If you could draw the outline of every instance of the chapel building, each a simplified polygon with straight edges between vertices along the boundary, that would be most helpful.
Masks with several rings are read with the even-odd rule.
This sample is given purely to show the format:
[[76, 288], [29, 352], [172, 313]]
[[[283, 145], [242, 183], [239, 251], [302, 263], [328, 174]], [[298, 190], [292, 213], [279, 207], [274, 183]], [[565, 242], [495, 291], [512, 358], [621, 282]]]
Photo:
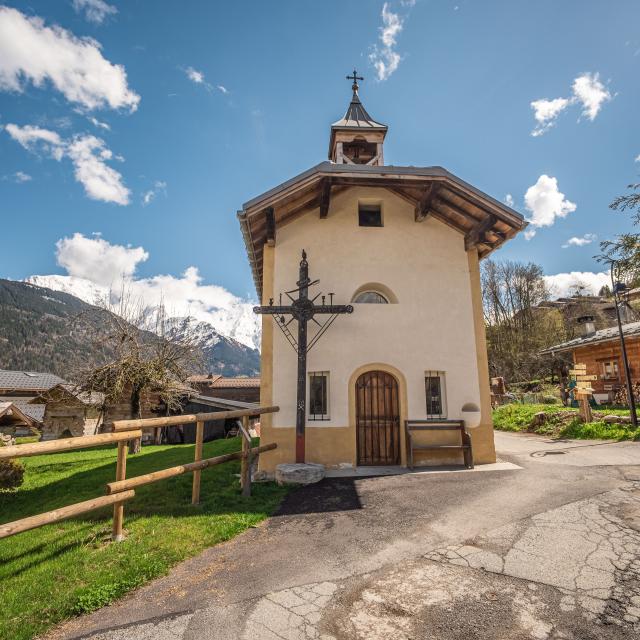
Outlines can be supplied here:
[[[304, 459], [331, 468], [394, 465], [406, 466], [409, 462], [408, 420], [447, 423], [464, 419], [473, 447], [475, 464], [495, 462], [488, 367], [478, 262], [526, 227], [522, 215], [439, 166], [424, 167], [384, 165], [384, 143], [389, 127], [373, 119], [362, 104], [354, 71], [351, 101], [343, 118], [331, 125], [327, 160], [245, 203], [238, 215], [258, 295], [263, 305], [279, 304], [283, 292], [295, 290], [302, 250], [306, 250], [311, 280], [320, 280], [308, 296], [321, 293], [336, 304], [353, 305], [353, 313], [339, 316], [307, 354]], [[261, 440], [278, 443], [276, 449], [260, 455], [259, 468], [269, 477], [279, 463], [296, 462], [297, 358], [278, 316], [262, 315], [261, 405], [279, 405], [280, 412], [262, 416]], [[461, 451], [445, 448], [458, 435], [436, 430], [417, 434], [421, 442], [443, 447], [414, 450], [413, 463], [419, 465], [459, 463]], [[309, 322], [309, 338], [319, 328]]]

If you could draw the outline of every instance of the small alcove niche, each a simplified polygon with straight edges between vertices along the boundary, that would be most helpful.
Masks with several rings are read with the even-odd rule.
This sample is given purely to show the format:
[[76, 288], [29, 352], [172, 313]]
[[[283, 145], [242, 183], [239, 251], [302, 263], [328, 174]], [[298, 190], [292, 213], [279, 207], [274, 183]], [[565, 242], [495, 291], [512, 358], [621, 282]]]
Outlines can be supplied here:
[[398, 300], [394, 293], [386, 286], [380, 283], [366, 283], [358, 288], [354, 293], [351, 299], [351, 303], [364, 304], [397, 304]]

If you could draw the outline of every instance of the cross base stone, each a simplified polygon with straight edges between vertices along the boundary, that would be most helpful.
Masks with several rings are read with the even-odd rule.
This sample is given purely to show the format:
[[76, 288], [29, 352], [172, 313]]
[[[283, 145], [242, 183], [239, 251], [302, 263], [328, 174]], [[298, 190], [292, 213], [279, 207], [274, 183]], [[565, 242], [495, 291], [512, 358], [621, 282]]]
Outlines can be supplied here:
[[325, 468], [323, 464], [307, 463], [286, 463], [277, 465], [275, 475], [276, 482], [280, 485], [287, 484], [309, 484], [318, 482], [325, 477]]

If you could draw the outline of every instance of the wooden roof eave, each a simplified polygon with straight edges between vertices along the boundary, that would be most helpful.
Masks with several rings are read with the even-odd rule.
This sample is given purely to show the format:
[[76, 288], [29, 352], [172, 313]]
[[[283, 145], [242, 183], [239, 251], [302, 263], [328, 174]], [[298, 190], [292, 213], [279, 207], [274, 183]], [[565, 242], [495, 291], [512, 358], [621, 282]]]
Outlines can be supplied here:
[[[261, 291], [262, 245], [267, 239], [265, 209], [274, 206], [276, 227], [285, 224], [306, 211], [318, 208], [322, 200], [322, 189], [329, 182], [334, 192], [352, 186], [369, 186], [385, 188], [415, 205], [420, 199], [418, 195], [431, 185], [437, 184], [437, 193], [430, 208], [433, 217], [466, 236], [492, 215], [496, 222], [485, 231], [474, 245], [478, 247], [480, 257], [484, 258], [528, 225], [523, 217], [496, 200], [478, 190], [441, 167], [420, 168], [384, 166], [375, 168], [358, 165], [336, 165], [327, 161], [318, 165], [248, 202], [238, 214], [242, 232], [258, 295]], [[486, 239], [488, 234], [494, 239]]]

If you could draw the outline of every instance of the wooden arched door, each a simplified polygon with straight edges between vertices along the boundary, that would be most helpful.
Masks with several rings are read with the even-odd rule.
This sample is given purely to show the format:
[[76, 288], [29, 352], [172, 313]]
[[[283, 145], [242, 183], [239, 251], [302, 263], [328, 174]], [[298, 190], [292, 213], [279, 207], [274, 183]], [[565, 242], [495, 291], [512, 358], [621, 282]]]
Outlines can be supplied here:
[[358, 465], [400, 465], [400, 418], [398, 384], [393, 376], [383, 371], [370, 371], [361, 375], [356, 382], [356, 429]]

